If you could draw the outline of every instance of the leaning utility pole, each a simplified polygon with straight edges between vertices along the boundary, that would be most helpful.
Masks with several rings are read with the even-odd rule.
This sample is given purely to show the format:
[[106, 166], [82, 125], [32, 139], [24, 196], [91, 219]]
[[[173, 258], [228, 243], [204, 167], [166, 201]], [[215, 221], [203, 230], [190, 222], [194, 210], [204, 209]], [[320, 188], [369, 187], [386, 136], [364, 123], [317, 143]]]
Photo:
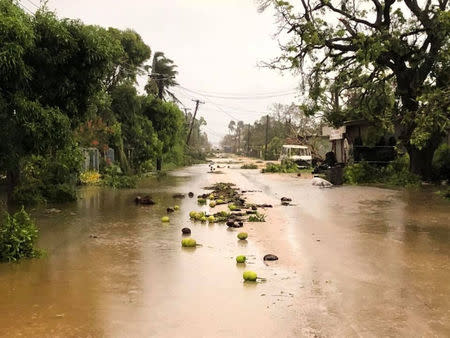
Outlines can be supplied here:
[[191, 123], [190, 128], [187, 139], [186, 143], [188, 146], [192, 131], [196, 116], [198, 110], [199, 104], [203, 104], [206, 102], [203, 102], [197, 99], [198, 100], [191, 100], [197, 103], [196, 104], [196, 105], [193, 117]]
[[264, 159], [265, 160], [267, 160], [267, 151], [268, 139], [268, 135], [269, 119], [269, 115], [267, 115], [266, 118], [266, 125], [265, 142]]

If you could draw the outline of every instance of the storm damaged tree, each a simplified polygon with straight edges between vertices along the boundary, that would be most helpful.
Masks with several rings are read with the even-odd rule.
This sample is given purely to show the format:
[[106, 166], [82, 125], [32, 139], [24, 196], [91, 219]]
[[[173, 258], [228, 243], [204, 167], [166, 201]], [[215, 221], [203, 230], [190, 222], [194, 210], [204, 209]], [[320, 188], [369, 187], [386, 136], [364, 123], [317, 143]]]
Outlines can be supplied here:
[[273, 5], [279, 18], [280, 29], [279, 33], [282, 55], [269, 64], [270, 67], [300, 71], [304, 77], [304, 87], [308, 92], [308, 99], [305, 106], [311, 114], [322, 112], [331, 123], [338, 124], [346, 119], [357, 117], [367, 119], [387, 128], [394, 128], [410, 157], [410, 171], [426, 179], [430, 178], [433, 155], [450, 125], [449, 115], [450, 17], [448, 0], [406, 1], [357, 0], [336, 1], [330, 0], [300, 0], [294, 5], [287, 1], [271, 0], [262, 0], [259, 5], [261, 10]]
[[111, 38], [107, 31], [100, 27], [84, 25], [79, 21], [66, 19], [61, 20], [44, 8], [40, 10], [33, 16], [25, 14], [21, 8], [9, 0], [0, 0], [0, 121], [2, 142], [0, 142], [0, 167], [7, 171], [8, 200], [26, 204], [44, 200], [53, 200], [62, 201], [74, 198], [74, 188], [81, 161], [81, 157], [73, 138], [72, 129], [83, 120], [92, 99], [102, 88], [102, 81], [105, 77], [112, 61], [120, 51], [120, 44]]

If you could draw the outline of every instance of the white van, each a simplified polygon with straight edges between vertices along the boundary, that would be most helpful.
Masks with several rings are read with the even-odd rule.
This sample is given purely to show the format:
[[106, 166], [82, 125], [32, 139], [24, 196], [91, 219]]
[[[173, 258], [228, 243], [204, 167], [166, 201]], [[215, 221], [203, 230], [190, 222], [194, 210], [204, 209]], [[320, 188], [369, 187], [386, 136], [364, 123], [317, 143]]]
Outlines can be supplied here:
[[283, 145], [280, 156], [280, 161], [286, 160], [290, 160], [294, 162], [301, 168], [312, 167], [312, 157], [310, 149], [306, 146], [298, 145]]

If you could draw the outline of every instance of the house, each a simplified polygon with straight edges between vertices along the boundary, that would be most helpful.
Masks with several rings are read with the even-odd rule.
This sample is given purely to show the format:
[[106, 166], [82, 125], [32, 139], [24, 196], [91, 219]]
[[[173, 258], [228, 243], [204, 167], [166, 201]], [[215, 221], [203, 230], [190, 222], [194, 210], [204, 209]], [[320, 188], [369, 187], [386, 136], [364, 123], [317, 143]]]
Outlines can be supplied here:
[[376, 164], [385, 164], [395, 159], [396, 155], [395, 147], [397, 142], [396, 135], [388, 133], [380, 133], [379, 129], [367, 120], [354, 120], [344, 122], [341, 127], [335, 128], [328, 126], [323, 127], [322, 134], [328, 136], [332, 146], [332, 151], [335, 155], [338, 163], [348, 163], [349, 161], [356, 162], [364, 161]]

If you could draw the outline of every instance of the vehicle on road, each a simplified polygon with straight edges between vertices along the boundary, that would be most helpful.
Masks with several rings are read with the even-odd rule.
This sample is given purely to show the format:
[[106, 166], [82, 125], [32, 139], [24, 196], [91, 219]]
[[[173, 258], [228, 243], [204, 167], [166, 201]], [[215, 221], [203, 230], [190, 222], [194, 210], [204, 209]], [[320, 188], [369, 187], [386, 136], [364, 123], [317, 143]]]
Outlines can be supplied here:
[[298, 145], [283, 145], [280, 156], [280, 161], [289, 160], [295, 162], [299, 168], [307, 168], [312, 166], [312, 158], [311, 151], [308, 146]]

